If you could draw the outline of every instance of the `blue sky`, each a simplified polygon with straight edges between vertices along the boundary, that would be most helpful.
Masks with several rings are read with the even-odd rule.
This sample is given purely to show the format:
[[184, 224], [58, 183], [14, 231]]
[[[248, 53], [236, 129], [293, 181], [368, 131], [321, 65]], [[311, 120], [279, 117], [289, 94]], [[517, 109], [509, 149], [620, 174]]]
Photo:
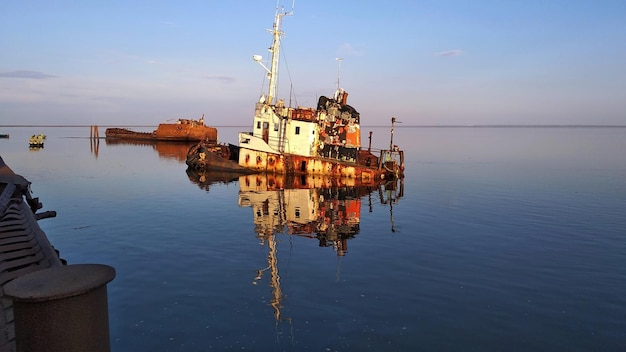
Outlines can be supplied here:
[[[294, 15], [284, 19], [279, 94], [288, 102], [292, 86], [292, 105], [315, 106], [318, 96], [333, 94], [339, 73], [337, 57], [341, 57], [341, 85], [349, 94], [349, 103], [361, 113], [363, 125], [388, 125], [391, 115], [408, 125], [543, 124], [626, 124], [626, 1], [596, 0], [509, 0], [349, 1], [296, 1]], [[123, 0], [66, 1], [2, 0], [0, 6], [0, 124], [154, 125], [177, 117], [198, 118], [204, 113], [207, 124], [249, 126], [257, 98], [266, 90], [263, 69], [251, 59], [254, 53], [265, 57], [272, 38], [266, 29], [271, 28], [276, 4], [275, 0], [183, 1], [141, 1]]]

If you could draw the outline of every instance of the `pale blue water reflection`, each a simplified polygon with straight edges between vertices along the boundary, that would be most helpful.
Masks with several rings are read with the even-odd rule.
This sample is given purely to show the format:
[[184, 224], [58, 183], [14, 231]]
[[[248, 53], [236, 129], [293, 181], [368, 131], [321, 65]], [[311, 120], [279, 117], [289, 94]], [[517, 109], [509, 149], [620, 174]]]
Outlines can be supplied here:
[[[0, 154], [15, 171], [33, 182], [32, 188], [47, 210], [56, 210], [59, 216], [39, 222], [53, 244], [70, 263], [103, 263], [115, 266], [118, 276], [108, 285], [112, 347], [116, 351], [189, 351], [226, 350], [279, 351], [418, 350], [621, 351], [626, 345], [626, 213], [626, 128], [397, 128], [393, 141], [407, 151], [407, 166], [403, 197], [389, 205], [384, 203], [389, 192], [344, 193], [342, 200], [317, 192], [303, 197], [292, 192], [241, 192], [240, 181], [208, 184], [187, 173], [179, 152], [150, 145], [112, 144], [101, 140], [96, 149], [89, 141], [89, 128], [1, 128], [12, 138], [0, 141]], [[288, 222], [279, 214], [295, 214], [296, 205], [322, 214], [354, 213], [359, 208], [358, 221], [343, 222], [342, 232], [353, 233], [344, 256], [337, 255], [342, 244], [293, 232], [295, 228], [307, 233], [302, 223]], [[33, 133], [48, 134], [44, 150], [28, 151], [27, 138]], [[387, 146], [389, 129], [374, 128], [374, 146]], [[234, 141], [237, 128], [220, 128], [220, 141]], [[283, 232], [263, 236], [269, 220]]]

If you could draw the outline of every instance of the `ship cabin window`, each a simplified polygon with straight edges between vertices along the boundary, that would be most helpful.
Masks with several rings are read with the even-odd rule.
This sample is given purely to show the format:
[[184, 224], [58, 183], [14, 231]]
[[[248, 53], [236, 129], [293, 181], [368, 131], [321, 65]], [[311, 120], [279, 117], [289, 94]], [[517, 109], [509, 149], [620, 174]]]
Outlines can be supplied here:
[[274, 125], [274, 131], [278, 131], [279, 129], [279, 125], [280, 124], [276, 123]]
[[257, 127], [255, 128], [260, 129], [261, 127], [261, 121], [257, 121]]
[[298, 135], [300, 134], [300, 128], [301, 127], [297, 126], [295, 128], [295, 134]]

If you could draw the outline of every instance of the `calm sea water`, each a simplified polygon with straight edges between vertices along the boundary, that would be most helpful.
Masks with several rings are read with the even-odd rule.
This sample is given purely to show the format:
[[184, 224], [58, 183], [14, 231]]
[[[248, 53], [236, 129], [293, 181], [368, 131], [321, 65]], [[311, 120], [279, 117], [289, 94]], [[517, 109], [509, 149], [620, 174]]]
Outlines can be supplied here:
[[[58, 217], [39, 221], [51, 242], [69, 263], [101, 263], [113, 266], [118, 274], [108, 287], [112, 350], [117, 351], [382, 351], [626, 351], [626, 128], [396, 128], [394, 142], [406, 151], [407, 164], [405, 184], [367, 190], [356, 189], [267, 191], [265, 181], [214, 183], [186, 172], [183, 147], [89, 142], [89, 128], [0, 128], [0, 133], [11, 133], [10, 140], [0, 139], [0, 154], [11, 168], [31, 181], [33, 194], [41, 199], [45, 210], [56, 210]], [[45, 148], [36, 151], [28, 149], [28, 135], [47, 133]], [[389, 129], [374, 127], [374, 146], [389, 146]], [[219, 128], [221, 141], [235, 141], [237, 128]]]

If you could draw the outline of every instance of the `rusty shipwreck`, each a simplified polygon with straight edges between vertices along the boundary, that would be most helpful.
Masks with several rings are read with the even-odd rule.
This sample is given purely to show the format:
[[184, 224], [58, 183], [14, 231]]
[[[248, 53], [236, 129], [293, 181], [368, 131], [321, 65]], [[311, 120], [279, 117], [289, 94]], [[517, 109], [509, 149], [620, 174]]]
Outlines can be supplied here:
[[158, 125], [157, 129], [152, 132], [139, 132], [124, 128], [107, 128], [105, 131], [105, 137], [108, 139], [133, 140], [162, 141], [179, 141], [183, 142], [206, 141], [213, 143], [217, 143], [217, 128], [206, 126], [204, 122], [204, 114], [199, 120], [191, 119], [178, 119], [172, 123], [165, 122]]
[[359, 112], [347, 103], [348, 93], [338, 86], [332, 97], [320, 97], [316, 107], [286, 107], [285, 100], [276, 98], [283, 17], [292, 15], [293, 11], [287, 12], [277, 9], [272, 30], [271, 61], [268, 68], [262, 61], [261, 55], [254, 55], [253, 59], [262, 66], [267, 75], [269, 83], [267, 94], [263, 93], [256, 104], [251, 132], [239, 132], [238, 137], [238, 145], [219, 145], [213, 141], [203, 141], [189, 150], [186, 162], [189, 167], [198, 170], [245, 170], [249, 172], [292, 175], [317, 175], [353, 178], [369, 182], [386, 179], [403, 177], [404, 167], [404, 153], [393, 142], [393, 129], [396, 118], [392, 118], [392, 135], [389, 149], [374, 151], [371, 147], [371, 131], [370, 135], [370, 147], [363, 149], [361, 142], [361, 121]]

